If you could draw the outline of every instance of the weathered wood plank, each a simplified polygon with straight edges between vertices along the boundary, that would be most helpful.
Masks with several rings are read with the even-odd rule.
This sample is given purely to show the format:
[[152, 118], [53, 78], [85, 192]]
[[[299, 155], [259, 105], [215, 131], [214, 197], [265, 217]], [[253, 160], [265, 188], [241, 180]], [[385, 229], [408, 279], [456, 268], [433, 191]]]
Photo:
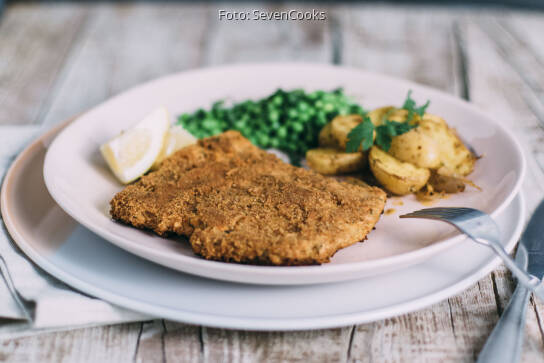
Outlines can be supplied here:
[[143, 323], [134, 360], [137, 362], [163, 362], [167, 361], [184, 362], [200, 362], [202, 357], [201, 327], [160, 320]]
[[70, 331], [44, 334], [0, 342], [0, 360], [12, 362], [126, 362], [132, 360], [135, 351], [140, 324], [123, 324], [123, 325], [89, 328]]
[[[539, 57], [543, 52], [541, 42], [534, 40], [533, 32], [544, 29], [544, 19], [538, 23], [534, 21], [530, 24], [535, 28], [520, 27], [518, 21], [512, 21], [518, 18], [507, 17], [509, 18], [487, 18], [482, 23], [482, 28], [494, 44], [497, 54], [508, 64], [510, 69], [515, 72], [523, 83], [520, 95], [522, 106], [514, 109], [517, 114], [521, 112], [528, 114], [529, 119], [528, 126], [544, 128], [544, 59]], [[544, 174], [544, 146], [541, 141], [543, 133], [538, 131], [536, 135], [541, 138], [531, 141], [529, 153], [536, 161], [539, 167], [536, 171], [540, 177]], [[512, 27], [511, 23], [519, 25]], [[512, 125], [515, 129], [517, 125]]]
[[342, 31], [342, 60], [344, 64], [363, 68], [384, 73], [435, 87], [446, 91], [453, 92], [458, 83], [458, 70], [456, 66], [456, 50], [452, 43], [453, 35], [453, 18], [450, 11], [434, 9], [431, 16], [418, 7], [388, 6], [365, 6], [347, 6], [338, 10], [337, 14]]
[[[537, 160], [542, 152], [541, 141], [544, 136], [544, 130], [539, 123], [538, 117], [528, 105], [534, 94], [534, 89], [520, 76], [520, 69], [515, 69], [518, 65], [523, 63], [509, 57], [519, 56], [505, 49], [503, 29], [498, 29], [494, 20], [490, 20], [489, 16], [482, 16], [463, 24], [464, 31], [463, 38], [468, 51], [468, 67], [471, 83], [470, 92], [472, 101], [509, 127], [525, 148], [525, 153], [528, 163], [528, 174], [525, 179], [523, 189], [527, 197], [528, 211], [531, 212], [544, 194], [543, 180], [543, 173]], [[527, 321], [527, 335], [523, 352], [522, 361], [527, 362], [543, 361], [544, 356], [544, 348], [541, 324], [538, 315], [542, 315], [542, 307], [537, 301], [537, 308], [529, 309]], [[512, 293], [513, 285], [510, 274], [503, 269], [494, 273], [499, 305], [505, 306]], [[496, 15], [494, 19], [503, 20]], [[528, 54], [520, 54], [521, 58]]]
[[202, 330], [206, 328], [166, 321], [164, 324], [164, 328], [166, 333], [164, 337], [164, 353], [167, 361], [184, 362], [201, 362], [203, 357], [203, 349]]
[[204, 343], [203, 347], [204, 361], [209, 362], [225, 361], [230, 362], [302, 362], [314, 361], [319, 362], [337, 362], [346, 360], [350, 340], [351, 328], [333, 329], [312, 331], [290, 332], [251, 332], [204, 328]]
[[163, 320], [154, 320], [149, 322], [145, 322], [140, 325], [140, 329], [135, 350], [134, 359], [135, 362], [162, 362], [165, 360], [163, 339], [165, 330], [164, 329], [164, 324]]
[[[484, 27], [492, 36], [500, 55], [504, 58], [531, 90], [535, 97], [530, 106], [533, 111], [544, 127], [544, 43], [541, 36], [539, 40], [534, 34], [541, 34], [544, 30], [544, 18], [537, 19], [533, 17], [529, 17], [525, 14], [521, 14], [517, 16], [512, 16], [489, 19], [485, 22]], [[529, 24], [525, 24], [526, 20], [530, 20]]]
[[66, 66], [56, 88], [57, 90], [50, 108], [44, 113], [43, 122], [47, 125], [51, 125], [90, 108], [112, 96], [130, 87], [157, 77], [201, 65], [206, 43], [206, 35], [209, 24], [209, 14], [207, 6], [169, 3], [148, 4], [142, 3], [102, 4], [92, 6], [89, 22], [79, 41], [77, 48], [66, 61]]
[[375, 323], [359, 325], [355, 330], [350, 351], [350, 361], [363, 363], [368, 362], [406, 362], [447, 361], [454, 358], [459, 360], [460, 356], [457, 352], [454, 332], [449, 314], [443, 312], [449, 309], [447, 301], [417, 313], [403, 315], [398, 317], [390, 318]]
[[0, 124], [27, 124], [37, 122], [40, 114], [50, 101], [54, 86], [60, 71], [63, 67], [67, 56], [71, 50], [85, 24], [86, 17], [88, 12], [86, 6], [70, 4], [12, 4], [5, 9], [0, 26]]
[[359, 362], [373, 362], [377, 361], [400, 362], [410, 362], [414, 361], [423, 362], [449, 362], [472, 361], [485, 341], [485, 336], [481, 335], [482, 330], [491, 329], [493, 318], [497, 316], [490, 279], [485, 279], [464, 292], [443, 302], [434, 305], [422, 311], [387, 319], [371, 324], [360, 325], [356, 329], [351, 350], [351, 360]]

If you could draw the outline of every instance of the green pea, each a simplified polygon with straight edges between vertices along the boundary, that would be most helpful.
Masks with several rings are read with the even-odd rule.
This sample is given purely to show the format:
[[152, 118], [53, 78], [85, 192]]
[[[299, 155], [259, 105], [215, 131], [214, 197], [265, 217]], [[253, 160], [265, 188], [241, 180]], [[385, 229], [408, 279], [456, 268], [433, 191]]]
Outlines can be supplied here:
[[280, 144], [280, 141], [276, 138], [271, 138], [270, 141], [270, 147], [273, 148], [279, 148]]
[[274, 110], [269, 113], [269, 117], [270, 121], [277, 123], [278, 123], [280, 116], [278, 111]]
[[305, 123], [305, 122], [309, 121], [311, 117], [309, 113], [304, 113], [299, 116], [300, 121]]
[[221, 133], [224, 131], [220, 128], [214, 128], [210, 130], [210, 134], [212, 135], [216, 135]]
[[298, 114], [297, 110], [293, 109], [290, 109], [288, 112], [288, 117], [292, 119], [296, 118], [297, 116], [298, 118]]
[[183, 125], [189, 132], [197, 137], [206, 137], [230, 129], [237, 129], [254, 143], [264, 148], [271, 147], [278, 148], [288, 153], [294, 164], [308, 149], [317, 146], [317, 137], [320, 130], [325, 124], [338, 114], [364, 114], [364, 110], [345, 95], [341, 89], [326, 92], [319, 90], [308, 93], [301, 89], [286, 91], [278, 88], [273, 94], [259, 100], [245, 100], [228, 107], [221, 101], [215, 102], [209, 110], [199, 109], [191, 113], [184, 113], [178, 117], [177, 123]]
[[211, 130], [218, 127], [218, 122], [214, 119], [205, 119], [202, 123], [202, 125], [205, 129], [210, 130]]
[[287, 136], [288, 132], [287, 128], [284, 125], [277, 130], [277, 135], [278, 137], [283, 139], [284, 138]]
[[264, 147], [268, 146], [269, 141], [269, 137], [265, 134], [259, 134], [257, 137], [258, 144], [259, 144]]
[[270, 129], [273, 130], [277, 130], [280, 126], [281, 128], [281, 126], [280, 122], [276, 121], [272, 121], [270, 124]]
[[293, 130], [293, 131], [297, 132], [297, 133], [302, 131], [304, 128], [302, 124], [298, 123], [293, 123], [290, 125]]

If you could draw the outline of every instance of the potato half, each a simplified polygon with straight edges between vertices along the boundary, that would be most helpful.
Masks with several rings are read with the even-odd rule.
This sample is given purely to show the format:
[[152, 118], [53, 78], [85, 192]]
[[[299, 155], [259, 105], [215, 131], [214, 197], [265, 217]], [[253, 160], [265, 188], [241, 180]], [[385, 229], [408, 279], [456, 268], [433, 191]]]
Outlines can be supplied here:
[[416, 192], [424, 186], [429, 179], [430, 175], [429, 169], [416, 167], [412, 164], [400, 161], [377, 147], [373, 146], [370, 151], [369, 156], [369, 163], [371, 171], [384, 188], [394, 194], [403, 195]]
[[330, 122], [329, 122], [322, 128], [319, 134], [318, 140], [320, 148], [321, 147], [341, 148], [337, 141], [333, 135], [331, 131], [332, 126]]
[[359, 115], [339, 115], [333, 119], [330, 123], [330, 132], [336, 141], [336, 143], [340, 149], [345, 150], [348, 139], [348, 135], [353, 128], [363, 121], [363, 118]]
[[433, 114], [425, 113], [424, 112], [423, 118], [424, 120], [431, 121], [438, 124], [445, 126], [448, 126], [445, 120], [441, 117]]
[[454, 129], [448, 127], [447, 123], [440, 117], [432, 114], [425, 114], [422, 120], [418, 122], [418, 127], [408, 132], [393, 138], [389, 151], [389, 154], [402, 161], [411, 163], [419, 167], [425, 168], [436, 169], [441, 168], [449, 170], [451, 174], [466, 176], [472, 172], [476, 158], [467, 148], [459, 138]]
[[473, 170], [476, 158], [472, 153], [463, 143], [458, 136], [455, 130], [449, 127], [440, 117], [431, 115], [433, 118], [426, 116], [420, 123], [418, 128], [420, 132], [433, 140], [438, 147], [440, 163], [440, 167], [449, 170], [451, 174], [465, 176], [471, 173]]
[[306, 160], [310, 168], [319, 173], [329, 175], [334, 175], [348, 173], [357, 171], [363, 168], [367, 162], [364, 153], [359, 152], [353, 153], [347, 153], [331, 148], [318, 148], [314, 149], [308, 150], [306, 154]]
[[418, 167], [435, 169], [441, 166], [441, 148], [432, 136], [427, 133], [421, 128], [417, 127], [392, 139], [391, 146], [387, 153], [399, 160], [413, 164]]

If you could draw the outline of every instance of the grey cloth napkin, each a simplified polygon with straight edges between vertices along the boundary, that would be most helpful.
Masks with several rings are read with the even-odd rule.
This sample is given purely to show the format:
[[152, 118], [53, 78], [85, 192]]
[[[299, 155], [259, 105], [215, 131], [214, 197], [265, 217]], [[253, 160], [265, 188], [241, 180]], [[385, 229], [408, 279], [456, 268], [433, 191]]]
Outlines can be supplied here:
[[[0, 254], [5, 260], [14, 284], [19, 293], [26, 299], [31, 301], [35, 304], [34, 321], [26, 321], [24, 312], [19, 308], [2, 279], [0, 279], [0, 339], [5, 339], [34, 334], [39, 332], [69, 329], [90, 326], [104, 325], [125, 322], [147, 320], [151, 317], [125, 309], [91, 297], [81, 294], [45, 272], [31, 262], [17, 247], [9, 235], [2, 221], [0, 228]], [[10, 165], [16, 156], [27, 144], [44, 130], [37, 126], [0, 126], [0, 175], [2, 180]]]

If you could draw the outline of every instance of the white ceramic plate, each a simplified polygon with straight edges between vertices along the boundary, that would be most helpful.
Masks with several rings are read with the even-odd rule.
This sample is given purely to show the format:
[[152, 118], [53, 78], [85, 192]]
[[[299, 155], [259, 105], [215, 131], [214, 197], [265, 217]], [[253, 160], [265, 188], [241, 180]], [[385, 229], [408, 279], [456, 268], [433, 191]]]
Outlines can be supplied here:
[[399, 214], [422, 208], [421, 204], [410, 197], [403, 198], [404, 206], [398, 206], [391, 200], [386, 208], [396, 208], [397, 214], [383, 216], [366, 242], [357, 244], [338, 252], [330, 263], [319, 266], [291, 267], [253, 266], [207, 261], [194, 255], [188, 245], [174, 240], [162, 238], [112, 221], [108, 213], [108, 202], [122, 187], [108, 170], [98, 151], [100, 144], [127, 128], [157, 106], [164, 105], [175, 115], [202, 107], [210, 107], [213, 101], [224, 99], [235, 101], [266, 96], [279, 87], [290, 89], [300, 87], [306, 90], [342, 88], [368, 109], [389, 104], [401, 105], [409, 89], [413, 89], [413, 97], [420, 101], [431, 100], [430, 112], [443, 116], [478, 153], [484, 156], [478, 163], [471, 177], [484, 191], [469, 190], [438, 202], [436, 206], [456, 206], [475, 207], [495, 216], [509, 203], [518, 191], [524, 172], [524, 160], [519, 146], [508, 131], [470, 104], [439, 91], [413, 83], [355, 69], [323, 65], [299, 64], [267, 64], [263, 65], [240, 65], [192, 71], [169, 76], [135, 88], [113, 98], [83, 115], [65, 129], [54, 141], [47, 154], [44, 167], [45, 182], [49, 191], [58, 204], [77, 221], [107, 240], [126, 250], [155, 262], [184, 272], [217, 279], [262, 284], [297, 284], [320, 283], [353, 279], [387, 272], [420, 262], [463, 239], [451, 227], [442, 223], [417, 220], [399, 220]]
[[[348, 282], [301, 286], [265, 286], [231, 283], [197, 277], [166, 268], [135, 256], [109, 243], [80, 225], [63, 211], [50, 197], [45, 187], [41, 173], [48, 137], [40, 139], [22, 153], [9, 170], [3, 186], [1, 199], [2, 215], [8, 229], [18, 246], [38, 265], [48, 272], [76, 289], [118, 305], [148, 314], [188, 323], [235, 329], [266, 330], [296, 330], [335, 327], [373, 321], [420, 309], [457, 293], [478, 281], [501, 262], [487, 248], [470, 241], [461, 242], [447, 251], [435, 255], [424, 262], [398, 271]], [[519, 196], [496, 218], [502, 232], [502, 244], [510, 251], [520, 236], [525, 217], [523, 199]]]

